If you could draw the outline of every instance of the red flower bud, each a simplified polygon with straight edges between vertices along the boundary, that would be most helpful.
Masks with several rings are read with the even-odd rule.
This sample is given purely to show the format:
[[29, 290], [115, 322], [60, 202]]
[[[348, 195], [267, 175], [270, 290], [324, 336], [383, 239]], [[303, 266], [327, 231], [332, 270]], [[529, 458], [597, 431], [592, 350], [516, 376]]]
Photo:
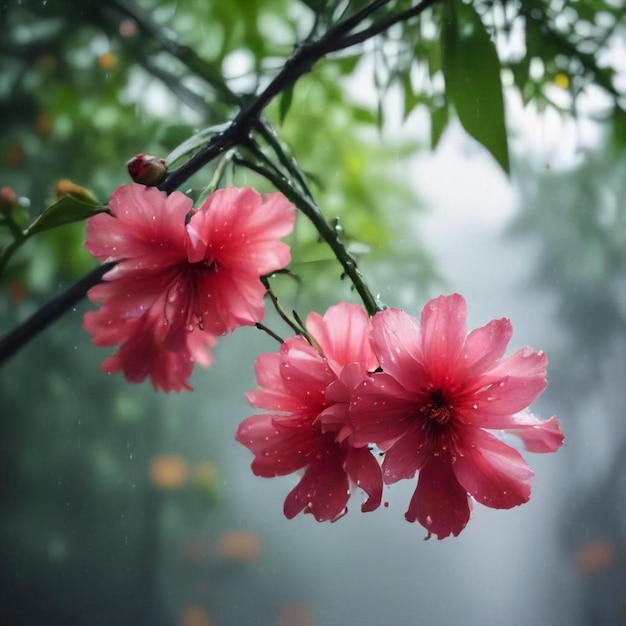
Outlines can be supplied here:
[[133, 181], [148, 186], [156, 186], [162, 181], [166, 174], [167, 169], [165, 160], [152, 156], [141, 153], [135, 156], [127, 163], [128, 171]]
[[13, 205], [17, 204], [18, 200], [16, 192], [11, 187], [5, 186], [0, 188], [0, 211], [5, 209], [9, 209]]

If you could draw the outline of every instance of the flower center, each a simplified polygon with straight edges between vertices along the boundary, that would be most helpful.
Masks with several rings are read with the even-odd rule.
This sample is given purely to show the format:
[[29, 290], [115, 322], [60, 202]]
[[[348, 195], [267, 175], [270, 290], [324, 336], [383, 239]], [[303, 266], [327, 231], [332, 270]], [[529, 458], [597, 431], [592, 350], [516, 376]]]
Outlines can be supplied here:
[[450, 409], [445, 400], [441, 389], [439, 389], [430, 393], [429, 401], [424, 404], [421, 409], [421, 413], [430, 420], [434, 420], [437, 424], [444, 425], [450, 420], [451, 414]]

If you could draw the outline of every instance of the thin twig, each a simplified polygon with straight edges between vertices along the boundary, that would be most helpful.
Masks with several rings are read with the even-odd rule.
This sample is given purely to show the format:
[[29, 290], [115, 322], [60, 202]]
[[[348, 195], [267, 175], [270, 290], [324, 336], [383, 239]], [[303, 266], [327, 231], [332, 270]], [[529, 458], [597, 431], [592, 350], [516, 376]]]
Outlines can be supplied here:
[[[225, 131], [216, 135], [185, 164], [170, 173], [158, 187], [169, 194], [183, 184], [202, 167], [230, 148], [248, 144], [251, 131], [256, 128], [264, 135], [259, 119], [263, 111], [276, 96], [294, 83], [328, 53], [359, 43], [366, 38], [365, 33], [377, 34], [394, 23], [412, 16], [414, 11], [420, 12], [437, 0], [426, 0], [412, 9], [386, 19], [351, 37], [345, 36], [391, 0], [375, 0], [364, 8], [333, 26], [317, 40], [307, 41], [298, 46], [272, 81], [237, 114]], [[369, 313], [373, 314], [382, 307], [370, 292], [357, 268], [355, 260], [350, 256], [311, 198], [299, 192], [279, 173], [271, 171], [264, 167], [249, 163], [250, 169], [255, 169], [273, 183], [305, 213], [331, 248], [360, 295]], [[0, 365], [64, 312], [80, 301], [91, 287], [99, 283], [102, 277], [114, 265], [108, 263], [87, 275], [9, 334], [0, 340]], [[189, 48], [179, 45], [161, 32], [145, 13], [140, 14], [123, 0], [113, 0], [114, 8], [133, 17], [144, 33], [157, 40], [161, 46], [202, 77], [228, 102], [233, 104], [240, 102], [209, 64], [199, 57]], [[286, 168], [279, 151], [276, 155]], [[303, 185], [304, 194], [308, 191]]]
[[420, 14], [428, 8], [442, 0], [423, 0], [422, 2], [413, 7], [395, 15], [393, 15], [376, 23], [370, 27], [362, 30], [350, 36], [345, 37], [338, 41], [329, 51], [339, 51], [353, 46], [363, 42], [383, 32], [398, 23], [406, 21]]
[[355, 260], [348, 252], [340, 240], [336, 231], [325, 219], [320, 209], [311, 198], [307, 197], [294, 188], [290, 181], [280, 174], [266, 166], [235, 156], [234, 162], [250, 169], [267, 179], [282, 193], [297, 206], [299, 210], [307, 216], [323, 239], [329, 246], [344, 269], [345, 274], [349, 277], [369, 314], [373, 315], [384, 307], [372, 293], [367, 286], [363, 277], [359, 271]]

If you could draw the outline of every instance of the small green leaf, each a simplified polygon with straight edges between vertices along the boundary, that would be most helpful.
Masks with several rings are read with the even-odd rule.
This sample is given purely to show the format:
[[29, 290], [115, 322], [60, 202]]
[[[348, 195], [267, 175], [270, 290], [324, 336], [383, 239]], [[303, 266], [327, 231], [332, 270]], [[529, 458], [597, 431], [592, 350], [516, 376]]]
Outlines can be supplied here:
[[294, 86], [293, 84], [283, 91], [280, 98], [279, 107], [279, 121], [280, 125], [282, 125], [287, 115], [292, 103]]
[[431, 110], [431, 148], [435, 150], [448, 123], [448, 107], [446, 102], [442, 107], [433, 107]]
[[461, 0], [449, 0], [443, 4], [442, 35], [442, 62], [448, 100], [453, 103], [462, 126], [471, 136], [487, 148], [505, 171], [509, 173], [509, 159], [502, 87], [500, 73], [500, 63], [495, 46], [485, 28], [480, 17], [471, 5], [465, 3]]
[[87, 219], [99, 213], [105, 212], [109, 209], [96, 203], [91, 203], [84, 200], [79, 200], [72, 196], [65, 196], [44, 210], [29, 227], [26, 232], [28, 236], [49, 230], [67, 224]]

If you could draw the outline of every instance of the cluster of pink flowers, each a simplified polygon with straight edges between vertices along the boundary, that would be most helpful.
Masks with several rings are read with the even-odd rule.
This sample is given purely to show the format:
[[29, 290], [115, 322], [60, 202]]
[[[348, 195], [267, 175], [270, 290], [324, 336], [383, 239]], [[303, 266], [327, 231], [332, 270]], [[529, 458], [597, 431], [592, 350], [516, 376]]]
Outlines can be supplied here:
[[[459, 534], [469, 521], [472, 499], [493, 508], [510, 508], [528, 501], [533, 473], [519, 452], [502, 441], [500, 433], [516, 435], [529, 452], [553, 452], [564, 442], [556, 416], [541, 422], [526, 409], [546, 389], [546, 354], [525, 348], [503, 359], [513, 329], [508, 319], [498, 319], [467, 334], [465, 300], [458, 293], [428, 301], [419, 322], [401, 310], [387, 308], [370, 318], [361, 306], [343, 303], [330, 308], [325, 315], [309, 314], [305, 332], [283, 341], [279, 352], [260, 355], [255, 366], [258, 389], [247, 393], [250, 404], [264, 411], [242, 421], [235, 438], [255, 455], [251, 468], [257, 476], [276, 477], [303, 471], [299, 481], [286, 497], [283, 511], [289, 519], [301, 512], [312, 514], [318, 521], [337, 520], [346, 513], [351, 490], [359, 487], [367, 496], [361, 511], [373, 511], [381, 505], [383, 485], [418, 476], [416, 488], [404, 516], [441, 538]], [[131, 183], [116, 190], [110, 200], [110, 215], [100, 214], [88, 222], [86, 247], [100, 260], [117, 262], [100, 284], [90, 290], [89, 297], [103, 306], [86, 314], [84, 323], [98, 345], [120, 347], [101, 367], [108, 373], [121, 371], [133, 383], [149, 377], [154, 387], [166, 391], [188, 389], [194, 363], [209, 365], [216, 336], [262, 321], [266, 290], [260, 278], [289, 264], [290, 248], [279, 239], [292, 231], [296, 210], [280, 193], [263, 196], [251, 189], [226, 188], [213, 193], [197, 210], [183, 193], [166, 194], [154, 188]]]
[[136, 184], [129, 184], [116, 189], [110, 200], [110, 215], [100, 214], [90, 219], [87, 226], [87, 249], [102, 262], [116, 261], [116, 265], [88, 295], [91, 300], [102, 303], [101, 309], [85, 314], [84, 324], [96, 344], [104, 346], [120, 345], [118, 351], [104, 362], [102, 369], [109, 374], [122, 371], [129, 381], [139, 382], [150, 376], [154, 388], [166, 391], [191, 389], [188, 382], [194, 363], [207, 366], [213, 361], [209, 350], [216, 344], [216, 337], [243, 325], [253, 325], [263, 318], [265, 289], [259, 278], [284, 267], [290, 262], [290, 248], [279, 239], [292, 232], [296, 209], [280, 194], [261, 195], [253, 189], [228, 188], [217, 191], [195, 210], [190, 199], [179, 191], [168, 195], [154, 188]]
[[[266, 411], [243, 420], [235, 438], [255, 454], [251, 469], [259, 476], [272, 477], [304, 470], [303, 476], [285, 500], [284, 511], [289, 519], [302, 511], [310, 513], [319, 521], [336, 520], [346, 513], [351, 488], [360, 487], [368, 496], [361, 509], [368, 512], [380, 506], [383, 485], [420, 475], [405, 516], [409, 522], [419, 521], [430, 532], [441, 538], [459, 534], [470, 518], [471, 498], [493, 508], [510, 508], [528, 501], [533, 473], [519, 452], [488, 431], [504, 431], [518, 436], [527, 450], [534, 452], [553, 452], [564, 442], [556, 416], [542, 422], [525, 409], [546, 389], [546, 354], [525, 348], [507, 358], [502, 358], [513, 332], [507, 319], [496, 320], [467, 334], [465, 300], [458, 294], [434, 299], [425, 305], [419, 322], [401, 310], [387, 308], [370, 319], [358, 305], [340, 304], [330, 308], [323, 317], [312, 312], [306, 324], [310, 342], [299, 335], [284, 341], [279, 354], [263, 354], [256, 362], [258, 390], [247, 393], [250, 404]], [[373, 445], [385, 455], [380, 468]]]

